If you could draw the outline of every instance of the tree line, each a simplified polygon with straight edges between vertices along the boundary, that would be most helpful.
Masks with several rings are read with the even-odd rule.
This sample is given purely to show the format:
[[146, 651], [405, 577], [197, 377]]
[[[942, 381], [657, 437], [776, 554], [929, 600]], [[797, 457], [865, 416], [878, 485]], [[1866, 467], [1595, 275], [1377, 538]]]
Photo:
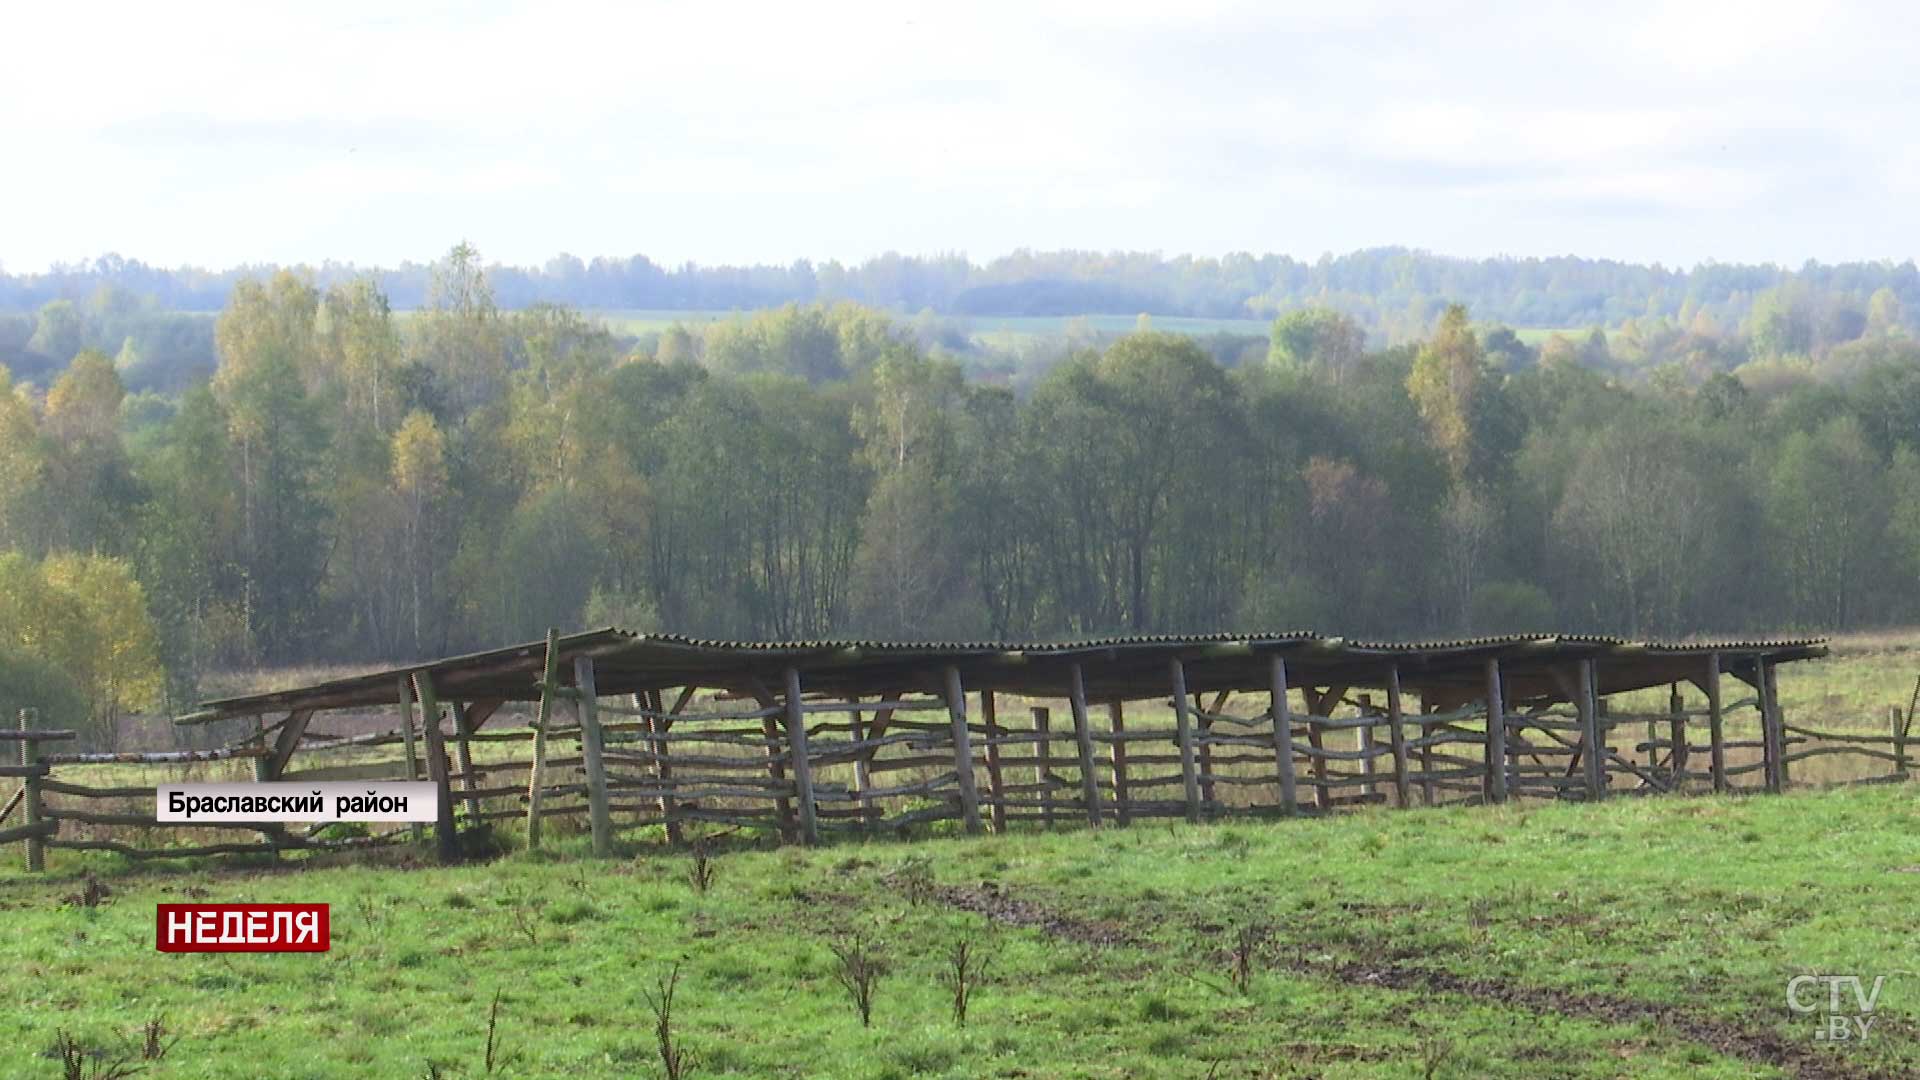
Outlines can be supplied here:
[[[1650, 635], [1836, 630], [1910, 619], [1920, 586], [1920, 352], [1894, 297], [1837, 323], [1823, 293], [1786, 290], [1738, 330], [1672, 327], [1658, 373], [1626, 379], [1619, 355], [1651, 346], [1619, 334], [1528, 341], [1451, 304], [1419, 340], [1380, 348], [1355, 318], [1324, 307], [1277, 318], [1261, 355], [1226, 366], [1198, 340], [1150, 328], [1071, 349], [1026, 387], [984, 381], [885, 312], [852, 303], [787, 305], [696, 330], [677, 326], [638, 346], [564, 306], [504, 309], [476, 252], [463, 245], [436, 264], [422, 310], [402, 320], [374, 278], [325, 285], [287, 270], [238, 282], [214, 324], [216, 370], [177, 394], [129, 394], [112, 356], [83, 347], [44, 389], [22, 380], [0, 398], [0, 606], [86, 612], [84, 632], [14, 618], [0, 681], [62, 680], [92, 716], [191, 698], [201, 673], [238, 664], [409, 659], [536, 638], [549, 626], [617, 625], [718, 637], [1046, 638], [1095, 634], [1300, 629], [1395, 639], [1551, 629]], [[120, 669], [76, 666], [85, 647], [128, 658]]]
[[[1859, 303], [1878, 290], [1889, 289], [1909, 311], [1920, 311], [1920, 268], [1909, 262], [1807, 263], [1796, 269], [1767, 264], [1705, 264], [1686, 269], [1575, 257], [1467, 259], [1387, 246], [1303, 261], [1286, 255], [1164, 256], [1156, 253], [1022, 250], [977, 264], [960, 255], [906, 256], [892, 252], [849, 265], [836, 261], [744, 266], [662, 265], [643, 255], [592, 258], [559, 254], [538, 267], [494, 266], [487, 271], [497, 303], [513, 310], [545, 302], [587, 309], [750, 310], [792, 303], [850, 301], [903, 314], [925, 311], [952, 316], [1065, 316], [1095, 314], [1268, 318], [1309, 306], [1331, 307], [1357, 319], [1377, 340], [1396, 341], [1421, 336], [1448, 302], [1466, 303], [1479, 318], [1525, 328], [1613, 327], [1630, 318], [1666, 317], [1687, 324], [1699, 311], [1728, 324], [1745, 320], [1758, 296], [1786, 285], [1849, 296]], [[32, 313], [51, 303], [85, 304], [106, 288], [123, 309], [142, 297], [158, 311], [218, 312], [241, 282], [269, 276], [279, 267], [162, 268], [110, 254], [37, 273], [0, 274], [0, 312]], [[384, 269], [331, 262], [292, 269], [323, 289], [371, 276], [395, 308], [409, 310], [426, 306], [433, 291], [433, 264], [410, 262]], [[0, 346], [21, 324], [0, 321]]]

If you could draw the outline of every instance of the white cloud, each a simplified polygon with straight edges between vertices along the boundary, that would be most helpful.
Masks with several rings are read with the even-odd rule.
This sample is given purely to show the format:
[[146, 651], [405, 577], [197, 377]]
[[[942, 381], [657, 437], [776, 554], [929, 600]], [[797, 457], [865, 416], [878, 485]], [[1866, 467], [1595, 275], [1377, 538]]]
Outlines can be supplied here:
[[1920, 175], [1910, 111], [1920, 80], [1905, 57], [1920, 40], [1920, 16], [1910, 4], [1442, 5], [1042, 2], [968, 4], [325, 5], [34, 6], [13, 14], [10, 64], [0, 69], [0, 136], [17, 166], [0, 170], [0, 258], [17, 270], [110, 250], [158, 262], [426, 258], [468, 234], [492, 257], [534, 263], [559, 250], [715, 261], [862, 257], [888, 248], [998, 253], [1018, 246], [1318, 252], [1393, 242], [1468, 253], [1582, 253], [1668, 261], [1912, 256]]

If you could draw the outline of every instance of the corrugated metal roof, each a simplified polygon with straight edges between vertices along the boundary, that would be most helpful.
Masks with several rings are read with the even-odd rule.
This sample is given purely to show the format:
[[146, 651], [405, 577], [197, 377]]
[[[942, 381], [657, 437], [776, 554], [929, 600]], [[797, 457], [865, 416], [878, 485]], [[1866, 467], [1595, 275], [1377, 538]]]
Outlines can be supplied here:
[[[1605, 657], [1605, 693], [1687, 679], [1701, 655], [1715, 652], [1787, 662], [1825, 655], [1825, 638], [1658, 642], [1597, 635], [1528, 634], [1411, 642], [1350, 640], [1309, 631], [1135, 635], [1037, 642], [830, 639], [791, 641], [736, 641], [606, 628], [559, 637], [561, 658], [593, 657], [602, 695], [695, 684], [750, 692], [778, 684], [784, 667], [796, 667], [808, 688], [828, 693], [867, 694], [938, 687], [943, 667], [959, 667], [968, 687], [1056, 697], [1071, 664], [1081, 664], [1090, 699], [1152, 697], [1166, 690], [1167, 660], [1188, 661], [1188, 684], [1196, 690], [1261, 687], [1268, 677], [1269, 657], [1284, 656], [1295, 685], [1383, 686], [1389, 666], [1398, 668], [1406, 688], [1431, 694], [1466, 693], [1484, 677], [1484, 660], [1499, 655], [1515, 699], [1556, 694], [1551, 668], [1578, 660]], [[286, 710], [369, 707], [396, 703], [401, 678], [426, 671], [447, 700], [530, 699], [544, 660], [544, 640], [376, 671], [294, 689], [208, 701], [198, 719]]]

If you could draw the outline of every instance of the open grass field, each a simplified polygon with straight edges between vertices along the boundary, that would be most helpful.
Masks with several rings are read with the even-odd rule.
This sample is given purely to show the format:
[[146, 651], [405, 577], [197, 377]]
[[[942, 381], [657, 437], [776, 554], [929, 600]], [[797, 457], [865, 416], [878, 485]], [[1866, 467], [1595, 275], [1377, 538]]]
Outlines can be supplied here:
[[[1076, 326], [1104, 335], [1129, 332], [1136, 328], [1136, 315], [1085, 315], [1081, 316], [942, 316], [943, 320], [965, 328], [974, 339], [989, 347], [1008, 348], [1046, 338], [1064, 338]], [[589, 312], [606, 323], [616, 333], [635, 336], [660, 332], [677, 323], [692, 328], [745, 315], [748, 311], [615, 309]], [[1154, 315], [1151, 323], [1156, 330], [1201, 336], [1217, 333], [1264, 336], [1270, 331], [1271, 320], [1251, 319], [1221, 319]]]
[[[348, 1077], [483, 1076], [488, 1009], [499, 994], [494, 1076], [581, 1078], [661, 1075], [645, 991], [680, 964], [673, 1026], [699, 1077], [1903, 1076], [1920, 1067], [1920, 973], [1910, 927], [1920, 891], [1920, 804], [1905, 785], [1754, 798], [1653, 798], [1594, 805], [1365, 812], [1327, 820], [836, 844], [816, 850], [719, 847], [706, 892], [691, 882], [692, 857], [647, 846], [598, 863], [569, 848], [446, 870], [398, 852], [383, 865], [161, 866], [126, 872], [109, 862], [60, 861], [46, 878], [0, 871], [0, 963], [12, 976], [0, 1024], [0, 1076], [60, 1076], [43, 1052], [61, 1032], [108, 1052], [158, 1017], [179, 1040], [143, 1077]], [[325, 955], [160, 955], [153, 951], [154, 902], [186, 900], [331, 902], [334, 945]], [[1867, 1043], [1841, 1050], [1813, 1041], [1814, 1020], [1786, 1009], [1786, 981], [1813, 972], [1887, 976]], [[833, 947], [861, 934], [886, 961], [866, 1028], [837, 980]], [[963, 1026], [953, 1019], [947, 957], [964, 940], [989, 960]], [[108, 896], [89, 908], [81, 871], [103, 870]], [[1246, 931], [1248, 979], [1236, 984], [1234, 950]]]

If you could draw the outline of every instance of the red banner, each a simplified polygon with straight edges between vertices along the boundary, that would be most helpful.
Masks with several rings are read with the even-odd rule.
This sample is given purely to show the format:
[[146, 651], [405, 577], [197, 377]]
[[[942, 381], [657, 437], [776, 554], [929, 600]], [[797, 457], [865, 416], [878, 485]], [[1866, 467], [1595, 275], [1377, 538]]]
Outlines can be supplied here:
[[270, 903], [194, 904], [162, 904], [156, 906], [156, 949], [163, 952], [324, 952], [330, 949], [329, 904]]

